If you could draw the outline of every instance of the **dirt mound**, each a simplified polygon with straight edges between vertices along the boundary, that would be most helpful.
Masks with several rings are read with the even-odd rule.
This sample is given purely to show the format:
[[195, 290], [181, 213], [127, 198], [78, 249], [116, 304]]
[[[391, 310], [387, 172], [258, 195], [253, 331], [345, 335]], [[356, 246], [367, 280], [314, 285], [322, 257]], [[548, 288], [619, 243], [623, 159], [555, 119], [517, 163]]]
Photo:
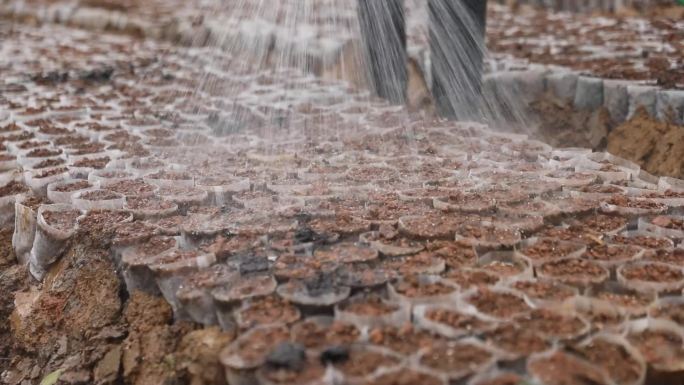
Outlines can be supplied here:
[[684, 178], [684, 127], [657, 121], [650, 117], [644, 108], [637, 111], [633, 118], [615, 128], [608, 137], [608, 151], [616, 155], [633, 161], [641, 165], [643, 169], [653, 174], [680, 178]]
[[[232, 335], [211, 329], [199, 331], [187, 338], [183, 337], [195, 328], [193, 324], [174, 322], [171, 308], [163, 298], [134, 293], [125, 303], [120, 296], [120, 280], [106, 254], [100, 251], [75, 247], [57, 264], [51, 268], [43, 285], [28, 285], [26, 268], [15, 264], [12, 260], [0, 260], [0, 291], [6, 294], [0, 302], [0, 315], [12, 322], [0, 325], [0, 353], [2, 357], [11, 357], [11, 360], [0, 360], [1, 384], [37, 383], [50, 374], [59, 378], [59, 383], [78, 384], [166, 384], [187, 383], [186, 377], [215, 378], [219, 362], [211, 362], [208, 353], [198, 354], [198, 351], [213, 352], [211, 356], [218, 357], [216, 352], [233, 339]], [[181, 349], [186, 352], [182, 359], [179, 353]], [[214, 383], [209, 380], [192, 384]]]
[[32, 351], [40, 351], [48, 344], [56, 343], [55, 339], [62, 335], [71, 340], [78, 341], [88, 338], [95, 334], [102, 328], [115, 322], [119, 316], [121, 305], [119, 280], [110, 261], [105, 253], [81, 250], [76, 247], [49, 271], [42, 287], [31, 300], [24, 301], [25, 308], [17, 310], [12, 318], [15, 335], [25, 350]]
[[124, 318], [128, 325], [129, 334], [123, 343], [123, 353], [121, 357], [122, 373], [128, 384], [167, 384], [180, 383], [181, 373], [180, 363], [175, 354], [184, 335], [193, 330], [194, 326], [185, 322], [173, 323], [173, 316], [171, 308], [163, 298], [150, 296], [136, 291], [129, 300], [124, 311]]
[[[14, 308], [14, 297], [10, 294], [16, 291], [25, 289], [28, 285], [27, 280], [28, 272], [25, 267], [14, 264], [14, 254], [11, 246], [12, 228], [4, 228], [0, 230], [0, 291], [3, 295], [0, 298], [0, 319], [4, 320], [8, 320]], [[3, 358], [11, 357], [13, 346], [12, 342], [10, 325], [7, 321], [0, 323], [0, 357]], [[5, 359], [0, 359], [0, 373], [12, 367], [12, 361]]]
[[187, 374], [189, 383], [193, 385], [225, 385], [224, 369], [219, 360], [219, 352], [234, 339], [234, 333], [222, 332], [220, 328], [216, 327], [211, 327], [190, 332], [183, 339], [179, 348], [180, 353], [179, 357], [180, 367]]
[[595, 112], [583, 111], [578, 111], [568, 103], [558, 100], [549, 94], [530, 104], [530, 110], [538, 123], [535, 132], [529, 133], [533, 137], [548, 143], [555, 147], [583, 147], [601, 151], [605, 146], [605, 138], [610, 129], [610, 120], [608, 112], [603, 109]]

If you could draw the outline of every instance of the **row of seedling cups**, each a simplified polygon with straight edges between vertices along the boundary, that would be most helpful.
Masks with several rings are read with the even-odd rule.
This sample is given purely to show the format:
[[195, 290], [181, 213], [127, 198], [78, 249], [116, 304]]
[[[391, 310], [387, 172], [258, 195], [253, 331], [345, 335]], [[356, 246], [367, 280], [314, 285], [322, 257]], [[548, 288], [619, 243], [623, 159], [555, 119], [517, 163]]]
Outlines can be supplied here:
[[[435, 355], [439, 357], [439, 353], [444, 352], [452, 353], [459, 349], [474, 349], [485, 356], [484, 361], [494, 362], [500, 359], [509, 360], [514, 358], [511, 354], [472, 338], [467, 337], [459, 342], [447, 342], [448, 346], [436, 346], [429, 352], [431, 356], [426, 356], [425, 352], [419, 351], [405, 362], [424, 368], [429, 372], [454, 380], [463, 378], [470, 374], [481, 372], [490, 373], [489, 365], [479, 365], [484, 362], [461, 362], [461, 368], [453, 364], [447, 368], [441, 366], [438, 358], [435, 362]], [[288, 327], [275, 325], [258, 327], [242, 335], [235, 344], [227, 348], [222, 355], [222, 361], [226, 367], [229, 378], [236, 380], [245, 378], [243, 376], [254, 375], [254, 370], [266, 360], [267, 352], [253, 365], [244, 365], [240, 363], [241, 346], [253, 339], [254, 335], [274, 327]], [[389, 316], [382, 317], [378, 316], [373, 319], [361, 319], [355, 314], [345, 314], [345, 310], [336, 310], [337, 322], [358, 325], [365, 330], [371, 327], [376, 327], [385, 325], [404, 326], [410, 310], [403, 310], [404, 315], [397, 318], [399, 311], [391, 311]], [[433, 310], [438, 309], [437, 305], [419, 305], [414, 308], [414, 322], [418, 323], [418, 327], [424, 328], [443, 335], [453, 336], [454, 329], [448, 328], [442, 328], [421, 317]], [[588, 345], [588, 341], [593, 341], [598, 338], [608, 340], [628, 350], [630, 354], [637, 354], [619, 335], [607, 334], [602, 334], [598, 336], [589, 337], [579, 343], [580, 347]], [[497, 322], [487, 325], [486, 319], [481, 318], [469, 322], [474, 325], [482, 326], [486, 328], [495, 327]], [[585, 322], [578, 332], [572, 336], [574, 340], [580, 340], [586, 333], [587, 326]], [[535, 362], [551, 352], [547, 353], [532, 356], [530, 362]], [[476, 318], [476, 313], [466, 314], [472, 310], [467, 309], [460, 314]], [[470, 329], [465, 333], [456, 331], [457, 335], [462, 337], [474, 331]], [[644, 372], [643, 364], [639, 364], [639, 373]], [[397, 352], [392, 352], [393, 357], [402, 357]], [[452, 305], [448, 309], [455, 309]]]

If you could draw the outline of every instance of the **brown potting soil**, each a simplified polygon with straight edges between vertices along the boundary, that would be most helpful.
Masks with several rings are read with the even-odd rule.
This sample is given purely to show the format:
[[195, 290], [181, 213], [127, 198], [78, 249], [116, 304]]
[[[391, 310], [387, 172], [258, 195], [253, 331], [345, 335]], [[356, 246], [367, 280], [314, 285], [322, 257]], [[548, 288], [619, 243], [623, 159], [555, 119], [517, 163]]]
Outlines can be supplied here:
[[384, 302], [380, 298], [375, 296], [372, 296], [364, 300], [358, 301], [354, 301], [348, 304], [341, 306], [341, 310], [360, 315], [371, 316], [382, 316], [398, 310], [398, 306]]
[[425, 372], [421, 372], [406, 368], [403, 369], [383, 374], [374, 379], [367, 384], [372, 385], [413, 385], [417, 384], [426, 385], [440, 385], [444, 382], [439, 378]]
[[361, 334], [358, 328], [351, 324], [336, 321], [327, 327], [321, 326], [310, 320], [303, 320], [298, 326], [297, 332], [293, 332], [293, 341], [301, 344], [307, 348], [323, 348], [327, 346], [331, 346], [348, 345], [358, 340]]
[[110, 160], [110, 157], [104, 157], [100, 158], [88, 158], [82, 159], [74, 163], [73, 166], [78, 167], [90, 167], [96, 169], [103, 169], [107, 165]]
[[637, 163], [649, 173], [680, 178], [684, 178], [684, 127], [658, 121], [650, 117], [644, 108], [640, 108], [632, 118], [614, 129], [608, 136], [607, 143], [607, 150], [611, 153]]
[[530, 329], [524, 328], [512, 323], [505, 323], [494, 330], [485, 334], [484, 339], [495, 346], [508, 352], [524, 355], [528, 355], [546, 350], [552, 343]]
[[[127, 196], [134, 196], [146, 194], [149, 194], [155, 191], [155, 187], [141, 180], [124, 180], [117, 182], [113, 183], [107, 186], [107, 189]], [[129, 207], [130, 205], [130, 199], [129, 202]]]
[[432, 321], [446, 325], [456, 330], [471, 331], [482, 331], [492, 327], [492, 323], [467, 314], [445, 308], [438, 308], [427, 311], [425, 315], [426, 318]]
[[11, 182], [10, 182], [4, 186], [0, 187], [0, 197], [4, 197], [10, 195], [14, 195], [19, 193], [26, 192], [28, 191], [28, 187], [20, 182], [13, 181]]
[[242, 326], [246, 329], [261, 325], [273, 324], [278, 323], [291, 324], [299, 319], [300, 314], [297, 308], [293, 305], [275, 296], [269, 296], [257, 299], [252, 302], [244, 309], [239, 312], [241, 318]]
[[61, 185], [55, 188], [54, 187], [54, 191], [61, 192], [71, 192], [86, 189], [92, 187], [92, 184], [86, 181], [79, 181], [75, 182]]
[[576, 316], [568, 315], [557, 312], [547, 309], [536, 309], [530, 313], [515, 318], [515, 322], [522, 327], [527, 329], [536, 331], [542, 335], [561, 338], [574, 337], [578, 335], [585, 328], [585, 323]]
[[476, 382], [474, 385], [518, 385], [523, 383], [523, 379], [518, 375], [514, 373], [505, 373], [497, 375], [493, 378], [488, 379]]
[[80, 199], [92, 201], [97, 201], [112, 200], [120, 198], [118, 194], [108, 190], [104, 190], [100, 189], [101, 190], [96, 190], [85, 192], [80, 195]]
[[451, 286], [449, 286], [441, 282], [427, 283], [429, 282], [423, 282], [416, 276], [409, 276], [404, 278], [401, 282], [395, 283], [394, 287], [397, 293], [410, 298], [436, 296], [443, 295], [455, 292], [458, 288]]
[[486, 289], [482, 289], [480, 292], [471, 297], [468, 301], [474, 305], [478, 310], [485, 314], [497, 317], [508, 318], [513, 315], [525, 312], [530, 310], [528, 306], [522, 298], [506, 292], [497, 292]]
[[680, 269], [673, 266], [654, 264], [644, 264], [642, 265], [638, 265], [626, 267], [623, 271], [624, 277], [631, 280], [654, 282], [673, 282], [682, 280], [684, 276]]
[[409, 355], [422, 348], [428, 347], [434, 344], [439, 338], [432, 334], [426, 331], [414, 328], [410, 323], [401, 327], [395, 326], [387, 326], [375, 328], [370, 331], [368, 337], [369, 341], [373, 344], [386, 347], [401, 354]]
[[67, 162], [63, 159], [59, 158], [54, 158], [50, 159], [47, 159], [36, 164], [33, 168], [36, 169], [41, 169], [45, 168], [58, 166], [63, 164]]
[[50, 226], [62, 231], [68, 231], [74, 228], [76, 224], [77, 218], [81, 215], [80, 211], [76, 210], [62, 211], [51, 211], [47, 210], [42, 213], [45, 222]]
[[400, 362], [397, 357], [385, 354], [384, 353], [370, 350], [361, 350], [350, 353], [350, 359], [335, 366], [344, 374], [353, 378], [362, 378], [376, 372], [379, 368], [396, 366]]
[[445, 278], [459, 285], [461, 289], [466, 290], [476, 286], [484, 286], [497, 284], [496, 283], [501, 279], [494, 274], [481, 270], [462, 270], [454, 269], [444, 275]]
[[64, 167], [60, 167], [62, 168], [55, 168], [46, 170], [39, 174], [35, 176], [36, 179], [40, 179], [64, 173], [68, 172], [68, 168]]
[[639, 362], [625, 348], [620, 345], [608, 342], [604, 340], [596, 340], [585, 346], [574, 348], [572, 351], [579, 354], [590, 362], [599, 363], [617, 383], [624, 384], [631, 383], [639, 379]]
[[492, 353], [478, 346], [460, 343], [447, 343], [443, 342], [434, 345], [427, 349], [420, 360], [421, 364], [436, 370], [447, 372], [474, 371], [477, 367], [482, 365], [492, 358]]
[[553, 301], [562, 301], [576, 295], [576, 291], [574, 291], [569, 287], [561, 286], [558, 284], [547, 281], [517, 281], [512, 286], [513, 288], [525, 294], [529, 297], [537, 299], [541, 299]]
[[559, 352], [549, 356], [528, 364], [528, 370], [535, 374], [543, 383], [570, 385], [575, 385], [594, 384], [598, 385], [603, 384], [607, 385], [609, 383], [603, 372], [595, 366], [586, 361], [578, 359], [573, 356]]

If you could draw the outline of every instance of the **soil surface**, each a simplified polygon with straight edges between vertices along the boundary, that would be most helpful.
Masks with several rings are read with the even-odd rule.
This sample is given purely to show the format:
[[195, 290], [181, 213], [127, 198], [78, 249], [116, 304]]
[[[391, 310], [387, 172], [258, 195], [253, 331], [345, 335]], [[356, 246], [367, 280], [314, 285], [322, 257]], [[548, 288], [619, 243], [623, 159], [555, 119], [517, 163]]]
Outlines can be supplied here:
[[684, 127], [678, 126], [664, 122], [660, 122], [650, 117], [645, 109], [640, 109], [633, 118], [615, 128], [607, 137], [607, 150], [613, 154], [635, 162], [648, 172], [657, 175], [662, 175], [680, 178], [684, 178]]

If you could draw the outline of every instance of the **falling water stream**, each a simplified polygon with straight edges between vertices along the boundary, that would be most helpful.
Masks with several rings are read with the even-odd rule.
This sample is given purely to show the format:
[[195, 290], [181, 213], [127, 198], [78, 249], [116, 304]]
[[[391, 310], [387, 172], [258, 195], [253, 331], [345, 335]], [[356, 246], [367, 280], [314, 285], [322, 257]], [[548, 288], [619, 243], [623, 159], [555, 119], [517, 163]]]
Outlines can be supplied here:
[[[216, 84], [209, 69], [199, 91], [210, 90], [239, 100], [241, 93], [252, 85], [273, 96], [272, 90], [277, 89], [278, 96], [268, 108], [261, 108], [259, 115], [271, 124], [273, 131], [267, 134], [281, 138], [287, 130], [287, 125], [303, 113], [310, 119], [318, 112], [318, 121], [326, 121], [325, 98], [334, 98], [338, 102], [348, 100], [350, 105], [381, 103], [370, 91], [373, 69], [363, 48], [357, 0], [334, 1], [330, 0], [235, 0], [221, 6], [220, 14], [230, 15], [212, 39], [211, 45], [227, 53], [227, 61], [212, 64], [244, 75], [244, 79], [231, 84]], [[392, 78], [410, 77], [408, 92], [429, 94], [436, 76], [441, 78], [440, 100], [431, 102], [434, 108], [420, 108], [399, 109], [409, 122], [409, 113], [431, 119], [436, 118], [435, 110], [450, 110], [448, 116], [455, 119], [479, 121], [496, 128], [524, 127], [529, 124], [523, 105], [511, 89], [486, 80], [480, 87], [479, 66], [489, 62], [484, 42], [479, 38], [481, 26], [460, 1], [428, 0], [365, 1], [376, 16], [386, 12], [405, 12], [409, 55], [397, 51], [395, 45], [380, 47], [380, 52], [374, 52], [376, 71], [391, 71], [391, 67], [382, 64], [399, 61], [407, 63]], [[356, 121], [326, 122], [327, 131], [322, 135], [353, 135], [364, 128], [362, 119]], [[224, 122], [232, 122], [226, 129], [233, 130], [253, 117], [239, 101]], [[399, 36], [386, 36], [397, 32], [376, 22], [371, 29], [374, 38], [384, 41], [403, 38]], [[310, 98], [311, 111], [294, 111], [289, 109], [288, 100], [292, 98]], [[458, 14], [460, 21], [454, 24], [440, 23], [440, 15], [450, 12]], [[294, 83], [288, 80], [293, 72], [311, 74], [311, 81]], [[325, 97], [311, 87], [328, 81], [332, 84]], [[402, 101], [404, 96], [383, 92], [390, 102]], [[390, 92], [407, 93], [400, 85], [389, 84]], [[269, 79], [256, 79], [250, 74], [269, 73]], [[410, 65], [420, 71], [408, 71]], [[344, 83], [346, 89], [334, 89]]]

